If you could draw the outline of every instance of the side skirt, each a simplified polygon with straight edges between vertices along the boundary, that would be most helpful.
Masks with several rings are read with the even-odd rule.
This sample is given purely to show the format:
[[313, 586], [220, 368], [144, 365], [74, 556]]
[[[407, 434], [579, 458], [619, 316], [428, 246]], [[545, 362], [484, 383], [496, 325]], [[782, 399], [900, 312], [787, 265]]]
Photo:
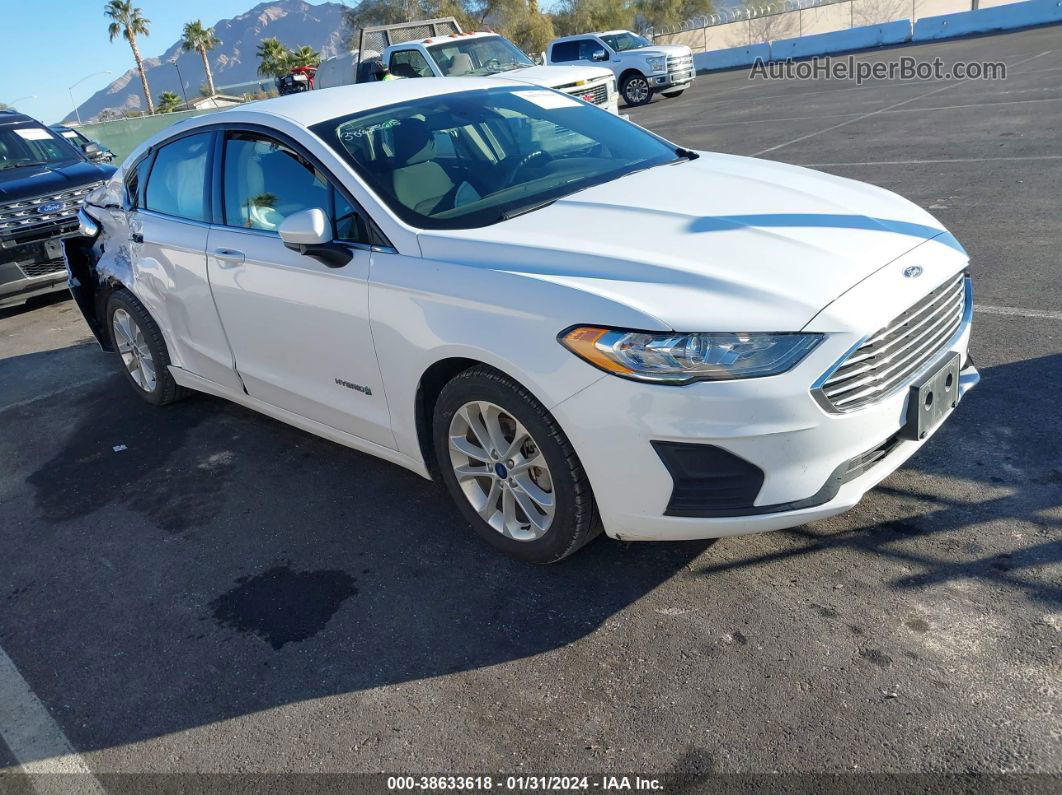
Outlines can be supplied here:
[[422, 461], [416, 460], [400, 452], [361, 438], [264, 402], [241, 392], [236, 391], [191, 373], [171, 364], [169, 370], [177, 383], [190, 389], [223, 398], [312, 434], [336, 443], [377, 457], [406, 468], [427, 479], [432, 479]]

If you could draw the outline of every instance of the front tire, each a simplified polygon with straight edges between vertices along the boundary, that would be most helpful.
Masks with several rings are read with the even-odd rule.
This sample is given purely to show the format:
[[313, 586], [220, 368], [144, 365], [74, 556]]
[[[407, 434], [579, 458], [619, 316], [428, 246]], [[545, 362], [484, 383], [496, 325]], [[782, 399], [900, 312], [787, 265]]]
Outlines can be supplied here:
[[461, 372], [443, 388], [436, 403], [433, 421], [433, 438], [436, 461], [443, 483], [474, 531], [491, 545], [520, 560], [542, 564], [556, 562], [574, 553], [600, 532], [592, 490], [574, 448], [552, 416], [524, 387], [495, 369], [480, 366]]
[[159, 406], [173, 403], [189, 393], [176, 383], [169, 371], [170, 357], [160, 329], [143, 305], [130, 293], [123, 289], [112, 294], [107, 305], [107, 327], [127, 380], [141, 398], [152, 404]]
[[680, 96], [684, 93], [685, 89], [679, 89], [681, 90], [667, 92], [669, 91], [662, 92], [663, 96], [667, 98], [676, 98]]
[[629, 106], [641, 106], [649, 103], [652, 99], [653, 91], [650, 87], [646, 78], [640, 74], [632, 74], [624, 78], [620, 87], [620, 90], [625, 102]]

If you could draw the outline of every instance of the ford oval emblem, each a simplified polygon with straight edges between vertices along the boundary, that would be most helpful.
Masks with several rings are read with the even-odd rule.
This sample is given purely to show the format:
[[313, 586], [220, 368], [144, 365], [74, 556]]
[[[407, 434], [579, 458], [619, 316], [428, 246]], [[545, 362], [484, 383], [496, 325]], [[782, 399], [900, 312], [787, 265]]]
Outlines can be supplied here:
[[64, 202], [53, 201], [44, 203], [38, 206], [37, 212], [41, 214], [49, 214], [57, 212], [64, 208]]
[[923, 267], [916, 265], [905, 267], [902, 274], [906, 278], [918, 278], [923, 272]]

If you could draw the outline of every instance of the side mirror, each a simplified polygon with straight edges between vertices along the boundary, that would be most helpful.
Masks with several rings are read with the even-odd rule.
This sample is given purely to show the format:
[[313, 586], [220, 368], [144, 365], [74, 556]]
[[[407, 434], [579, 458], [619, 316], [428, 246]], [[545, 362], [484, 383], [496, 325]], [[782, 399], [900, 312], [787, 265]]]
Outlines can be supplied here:
[[100, 148], [97, 143], [92, 142], [86, 143], [83, 148], [83, 152], [88, 156], [92, 156], [96, 155], [100, 153]]
[[602, 49], [598, 49], [592, 53], [592, 60], [596, 62], [604, 61], [608, 61], [608, 54], [606, 50]]
[[287, 248], [316, 259], [329, 267], [336, 268], [345, 266], [353, 257], [348, 248], [333, 241], [330, 220], [324, 210], [314, 208], [295, 213], [284, 219], [278, 229], [279, 236]]

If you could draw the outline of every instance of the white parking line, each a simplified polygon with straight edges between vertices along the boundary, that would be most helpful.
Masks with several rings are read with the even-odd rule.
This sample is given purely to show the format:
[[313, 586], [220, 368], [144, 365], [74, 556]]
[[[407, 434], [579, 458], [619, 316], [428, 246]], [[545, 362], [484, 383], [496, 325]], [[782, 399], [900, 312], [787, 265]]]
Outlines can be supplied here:
[[1041, 318], [1057, 320], [1062, 320], [1062, 311], [1029, 309], [1021, 308], [998, 306], [975, 304], [974, 310], [981, 313], [1008, 316], [1015, 316], [1031, 318]]
[[[880, 112], [883, 114], [902, 113], [915, 113], [930, 112], [1020, 104], [1046, 102], [1062, 102], [1062, 97], [1021, 100], [1014, 100], [922, 108], [906, 108]], [[841, 114], [822, 114], [810, 116], [785, 117], [779, 118], [733, 120], [698, 124], [699, 127], [708, 127], [729, 126], [745, 124], [762, 124], [835, 118], [857, 117], [859, 113], [843, 113]]]
[[82, 793], [86, 795], [103, 795], [104, 791], [83, 760], [74, 750], [63, 732], [31, 689], [8, 655], [0, 647], [0, 736], [19, 763], [34, 790], [42, 795], [65, 793]]
[[977, 163], [993, 161], [1027, 161], [1062, 160], [1062, 155], [1043, 155], [1039, 156], [1009, 156], [970, 158], [918, 159], [906, 160], [878, 161], [815, 163], [794, 163], [806, 167], [827, 167], [862, 166], [942, 164], [953, 163]]
[[[765, 154], [840, 128], [872, 117], [939, 93], [967, 82], [962, 80], [957, 80], [943, 86], [882, 108], [807, 134], [800, 136], [753, 153], [753, 158]], [[1022, 60], [1010, 66], [1010, 70], [1014, 68], [1049, 54], [1049, 50]]]

